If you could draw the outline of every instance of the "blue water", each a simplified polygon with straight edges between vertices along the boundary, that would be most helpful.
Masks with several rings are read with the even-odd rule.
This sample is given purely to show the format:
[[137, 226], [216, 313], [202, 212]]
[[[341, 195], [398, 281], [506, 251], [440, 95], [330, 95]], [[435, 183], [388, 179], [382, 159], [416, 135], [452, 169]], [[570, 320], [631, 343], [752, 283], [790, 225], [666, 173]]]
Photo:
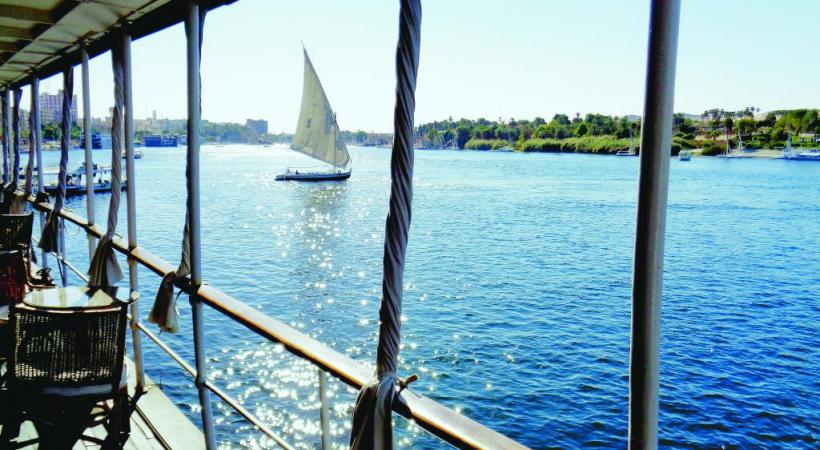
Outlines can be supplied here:
[[[401, 373], [421, 375], [413, 388], [533, 448], [626, 447], [631, 267], [634, 238], [638, 159], [588, 155], [421, 151], [416, 156], [415, 199], [406, 271]], [[661, 351], [660, 442], [663, 448], [743, 447], [812, 448], [820, 441], [820, 232], [820, 164], [767, 160], [727, 160], [696, 158], [689, 162], [672, 161], [666, 249]], [[349, 182], [313, 184], [273, 182], [274, 175], [289, 165], [311, 163], [281, 147], [204, 147], [202, 156], [203, 266], [206, 281], [365, 364], [374, 362], [380, 287], [382, 244], [389, 186], [389, 150], [353, 148], [354, 172]], [[206, 308], [209, 366], [215, 381], [302, 449], [319, 446], [316, 369]], [[174, 263], [178, 261], [184, 211], [184, 150], [147, 149], [137, 166], [139, 240], [146, 248]], [[147, 372], [193, 419], [199, 421], [195, 390], [185, 374], [149, 342], [145, 342]], [[226, 448], [264, 448], [273, 446], [216, 400], [219, 442]], [[335, 381], [331, 386], [334, 444], [346, 444], [355, 392]], [[400, 447], [437, 448], [446, 446], [402, 418], [396, 419]], [[192, 359], [189, 305], [179, 301], [184, 329], [178, 336], [163, 335], [185, 358]], [[69, 256], [85, 267], [88, 257], [83, 234], [69, 227]], [[159, 278], [141, 269], [142, 313], [147, 315]], [[97, 196], [98, 222], [102, 220], [107, 196]], [[84, 197], [67, 203], [84, 216]], [[80, 163], [82, 152], [71, 152], [72, 167]], [[95, 152], [96, 161], [107, 161], [107, 152]], [[125, 231], [124, 205], [119, 229]]]

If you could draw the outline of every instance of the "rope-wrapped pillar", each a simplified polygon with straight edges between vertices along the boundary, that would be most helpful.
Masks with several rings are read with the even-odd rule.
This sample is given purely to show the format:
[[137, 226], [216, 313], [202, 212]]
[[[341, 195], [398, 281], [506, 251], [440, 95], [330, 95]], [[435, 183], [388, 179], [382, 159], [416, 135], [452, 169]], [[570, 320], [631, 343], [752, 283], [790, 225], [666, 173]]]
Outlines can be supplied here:
[[[199, 122], [201, 118], [201, 77], [199, 71], [199, 65], [201, 61], [201, 50], [203, 38], [204, 24], [207, 11], [197, 6], [198, 25], [197, 30], [190, 30], [191, 26], [187, 20], [185, 23], [187, 35], [191, 46], [190, 40], [195, 38], [198, 43], [196, 51], [197, 66], [196, 71], [196, 86], [192, 86], [191, 79], [193, 75], [189, 63], [189, 82], [188, 157], [186, 167], [187, 193], [186, 204], [187, 204], [183, 234], [180, 263], [176, 269], [166, 274], [160, 283], [153, 307], [149, 314], [148, 321], [157, 324], [162, 332], [178, 333], [179, 327], [179, 321], [178, 312], [175, 305], [174, 288], [174, 281], [183, 279], [192, 274], [191, 251], [192, 232], [190, 220], [191, 215], [193, 171], [196, 165], [198, 173], [199, 134]], [[195, 142], [197, 157], [195, 162], [191, 155], [192, 151], [191, 134], [195, 134]], [[192, 109], [196, 109], [197, 123], [191, 122]], [[193, 95], [198, 105], [191, 105]], [[192, 32], [196, 32], [196, 36], [192, 36]], [[193, 56], [189, 55], [189, 62]]]
[[[43, 197], [43, 200], [47, 202], [47, 197], [45, 197], [44, 184], [44, 167], [42, 155], [42, 145], [41, 124], [39, 94], [39, 78], [33, 74], [31, 82], [32, 110], [31, 116], [32, 120], [36, 161], [37, 171], [37, 186], [38, 198]], [[40, 210], [39, 217], [40, 230], [41, 234], [45, 230], [46, 218], [46, 214]], [[42, 250], [41, 258], [40, 262], [44, 270], [48, 269], [47, 251]]]
[[359, 395], [355, 406], [350, 443], [352, 449], [393, 449], [393, 438], [391, 416], [393, 404], [404, 384], [397, 376], [400, 336], [404, 262], [411, 219], [413, 166], [414, 162], [413, 139], [416, 82], [419, 60], [421, 16], [421, 0], [401, 0], [399, 25], [399, 37], [396, 54], [397, 83], [394, 116], [394, 140], [391, 159], [391, 190], [388, 215], [386, 220], [383, 265], [382, 298], [379, 314], [380, 320], [376, 370], [377, 379], [363, 388]]
[[123, 57], [122, 40], [112, 47], [112, 67], [114, 82], [114, 97], [115, 103], [112, 118], [111, 188], [106, 232], [99, 241], [90, 265], [88, 285], [102, 287], [112, 286], [124, 278], [112, 246], [112, 241], [117, 228], [121, 191], [121, 171], [124, 135], [123, 119], [124, 109], [124, 90]]
[[670, 156], [673, 123], [676, 62], [680, 9], [680, 0], [653, 0], [651, 4], [646, 84], [640, 150], [640, 168], [632, 294], [632, 314], [630, 368], [629, 432], [629, 449], [657, 449], [660, 326], [664, 247]]
[[36, 141], [34, 113], [35, 109], [33, 104], [37, 101], [33, 93], [34, 91], [32, 87], [31, 105], [30, 113], [28, 118], [29, 132], [29, 149], [27, 163], [25, 171], [24, 197], [27, 199], [32, 193], [33, 189], [33, 169], [35, 157], [37, 150], [36, 145]]
[[11, 171], [12, 175], [12, 179], [8, 191], [12, 197], [11, 208], [11, 212], [17, 214], [26, 212], [28, 202], [23, 198], [16, 195], [19, 179], [21, 153], [20, 149], [21, 141], [20, 104], [22, 97], [22, 89], [18, 88], [13, 91], [12, 127], [13, 129], [13, 135], [12, 167]]
[[195, 364], [196, 368], [195, 384], [198, 390], [206, 449], [216, 449], [216, 442], [210, 392], [206, 385], [207, 379], [207, 364], [205, 352], [205, 339], [202, 303], [197, 294], [198, 287], [202, 284], [200, 220], [200, 177], [199, 172], [201, 105], [201, 82], [200, 67], [204, 20], [206, 11], [197, 0], [188, 0], [185, 26], [187, 41], [187, 135], [187, 164], [186, 168], [187, 188], [187, 205], [183, 242], [182, 261], [175, 274], [171, 274], [164, 279], [149, 320], [158, 322], [163, 329], [171, 323], [166, 320], [170, 317], [176, 318], [173, 302], [163, 298], [172, 287], [174, 277], [180, 278], [189, 269], [192, 289], [189, 293], [192, 313]]
[[[63, 93], [61, 115], [61, 145], [60, 150], [61, 154], [59, 167], [57, 193], [53, 210], [49, 214], [40, 239], [39, 246], [45, 252], [52, 252], [58, 255], [63, 255], [62, 234], [63, 226], [59, 213], [63, 208], [65, 196], [71, 127], [71, 106], [73, 94], [73, 67], [69, 67], [63, 70]], [[64, 266], [58, 262], [64, 285], [67, 281]], [[44, 170], [40, 164], [39, 171]]]
[[3, 188], [10, 182], [10, 161], [9, 157], [10, 141], [9, 119], [10, 115], [8, 98], [9, 92], [8, 90], [3, 90], [0, 94], [0, 106], [2, 109], [2, 130], [3, 138], [2, 142], [3, 162]]

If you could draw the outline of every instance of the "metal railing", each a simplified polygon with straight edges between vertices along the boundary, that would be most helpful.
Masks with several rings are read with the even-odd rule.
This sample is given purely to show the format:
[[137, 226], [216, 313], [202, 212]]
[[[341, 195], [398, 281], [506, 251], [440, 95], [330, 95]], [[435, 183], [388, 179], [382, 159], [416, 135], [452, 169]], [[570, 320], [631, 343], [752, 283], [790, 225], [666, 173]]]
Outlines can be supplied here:
[[[202, 285], [195, 291], [189, 279], [175, 282], [176, 287], [199, 298], [202, 304], [207, 305], [269, 341], [283, 345], [290, 353], [318, 367], [318, 377], [322, 449], [330, 449], [329, 414], [326, 391], [328, 374], [355, 389], [360, 389], [373, 379], [373, 370], [336, 351], [317, 340], [271, 317], [210, 285]], [[401, 394], [402, 402], [395, 402], [395, 411], [444, 441], [459, 448], [502, 449], [527, 449], [523, 445], [426, 397], [405, 389]], [[113, 242], [113, 248], [129, 260], [146, 268], [161, 277], [175, 269], [170, 263], [139, 246], [129, 250], [127, 238], [116, 236]], [[209, 380], [204, 382], [204, 387], [222, 400], [255, 427], [282, 448], [289, 449], [294, 448], [235, 399]], [[153, 341], [185, 371], [195, 379], [197, 369], [187, 362], [153, 332], [132, 316], [132, 320], [141, 333]], [[89, 225], [84, 218], [65, 208], [59, 214], [64, 220], [81, 228], [91, 237], [100, 238], [104, 231], [96, 225]], [[26, 198], [39, 212], [50, 213], [53, 207], [46, 203], [36, 203], [34, 195]], [[73, 272], [85, 280], [85, 275], [68, 261], [59, 258]], [[141, 364], [136, 369], [140, 373], [143, 369]]]

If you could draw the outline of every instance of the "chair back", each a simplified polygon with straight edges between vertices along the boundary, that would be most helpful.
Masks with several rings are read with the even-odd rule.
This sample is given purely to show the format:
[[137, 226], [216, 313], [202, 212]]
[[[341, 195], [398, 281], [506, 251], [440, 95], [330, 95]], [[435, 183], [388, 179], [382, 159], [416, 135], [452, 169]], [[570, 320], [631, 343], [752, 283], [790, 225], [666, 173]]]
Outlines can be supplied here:
[[24, 304], [13, 307], [9, 318], [14, 338], [9, 371], [9, 383], [16, 388], [67, 388], [89, 386], [110, 385], [113, 393], [117, 391], [122, 375], [125, 351], [127, 305], [123, 303], [110, 307], [79, 311], [47, 310], [29, 307]]
[[30, 249], [32, 236], [33, 220], [33, 212], [23, 214], [4, 214], [0, 215], [0, 250], [21, 250], [26, 252]]
[[0, 306], [18, 303], [22, 300], [25, 293], [27, 278], [27, 272], [23, 254], [20, 250], [0, 250]]

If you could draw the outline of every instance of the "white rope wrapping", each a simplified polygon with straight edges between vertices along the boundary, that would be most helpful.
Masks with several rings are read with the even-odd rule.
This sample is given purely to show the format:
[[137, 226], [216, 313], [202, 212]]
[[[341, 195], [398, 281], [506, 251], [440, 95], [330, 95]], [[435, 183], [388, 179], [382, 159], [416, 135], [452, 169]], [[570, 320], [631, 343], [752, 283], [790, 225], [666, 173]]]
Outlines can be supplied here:
[[28, 203], [25, 198], [16, 195], [16, 191], [18, 187], [21, 157], [20, 147], [21, 141], [20, 106], [22, 95], [22, 89], [18, 88], [13, 91], [13, 131], [14, 135], [13, 142], [13, 149], [12, 180], [9, 186], [9, 193], [13, 196], [13, 200], [11, 204], [11, 213], [16, 214], [24, 213], [27, 209]]
[[9, 151], [9, 133], [7, 117], [8, 113], [8, 91], [2, 91], [0, 94], [0, 108], [2, 108], [2, 130], [3, 138], [2, 142], [3, 164], [3, 185], [7, 184], [10, 180]]
[[[179, 318], [174, 293], [174, 281], [190, 276], [191, 269], [190, 258], [191, 254], [189, 217], [188, 212], [190, 208], [186, 206], [186, 212], [182, 243], [180, 263], [176, 270], [166, 274], [161, 281], [154, 303], [148, 317], [149, 322], [157, 324], [162, 332], [178, 333], [179, 329]], [[198, 24], [199, 28], [199, 34], [200, 62], [205, 18], [207, 12], [205, 8], [200, 8], [200, 12]], [[190, 180], [191, 176], [190, 165], [186, 164], [186, 180]], [[187, 190], [186, 205], [192, 200], [191, 191]], [[200, 120], [201, 116], [197, 118], [188, 117], [188, 120]], [[199, 94], [201, 103], [201, 73], [200, 76], [200, 90]], [[186, 34], [190, 23], [185, 22]], [[190, 182], [185, 184], [190, 187]]]
[[36, 99], [32, 95], [31, 100], [31, 111], [28, 118], [29, 128], [29, 148], [28, 159], [25, 174], [25, 184], [24, 189], [25, 197], [28, 197], [32, 192], [32, 183], [34, 155], [36, 151], [35, 144], [34, 117], [33, 112], [35, 109], [35, 103]]
[[20, 103], [22, 95], [22, 90], [18, 88], [13, 91], [13, 108], [12, 112], [13, 128], [13, 161], [11, 173], [11, 180], [12, 192], [17, 188], [20, 166]]
[[388, 215], [386, 221], [383, 266], [382, 299], [379, 314], [380, 320], [376, 370], [377, 380], [365, 386], [359, 394], [355, 407], [350, 441], [351, 449], [361, 450], [393, 448], [391, 415], [394, 401], [400, 393], [397, 374], [400, 337], [404, 263], [411, 217], [413, 163], [414, 165], [413, 138], [416, 81], [419, 61], [421, 17], [421, 0], [401, 0], [399, 27], [399, 38], [396, 54], [397, 83], [394, 116], [394, 140], [391, 159], [391, 191]]
[[115, 102], [112, 119], [111, 188], [106, 232], [99, 241], [90, 265], [88, 286], [109, 287], [122, 280], [123, 276], [119, 263], [112, 247], [112, 241], [116, 232], [121, 193], [122, 159], [124, 135], [123, 119], [124, 103], [124, 55], [121, 40], [112, 48], [112, 68], [114, 80], [114, 98]]
[[58, 176], [58, 187], [53, 210], [49, 214], [39, 242], [39, 247], [46, 252], [53, 252], [62, 256], [60, 241], [61, 220], [59, 214], [63, 208], [66, 188], [67, 170], [70, 142], [71, 120], [71, 105], [73, 93], [73, 67], [69, 67], [63, 71], [64, 88], [62, 101], [61, 140], [61, 153]]

